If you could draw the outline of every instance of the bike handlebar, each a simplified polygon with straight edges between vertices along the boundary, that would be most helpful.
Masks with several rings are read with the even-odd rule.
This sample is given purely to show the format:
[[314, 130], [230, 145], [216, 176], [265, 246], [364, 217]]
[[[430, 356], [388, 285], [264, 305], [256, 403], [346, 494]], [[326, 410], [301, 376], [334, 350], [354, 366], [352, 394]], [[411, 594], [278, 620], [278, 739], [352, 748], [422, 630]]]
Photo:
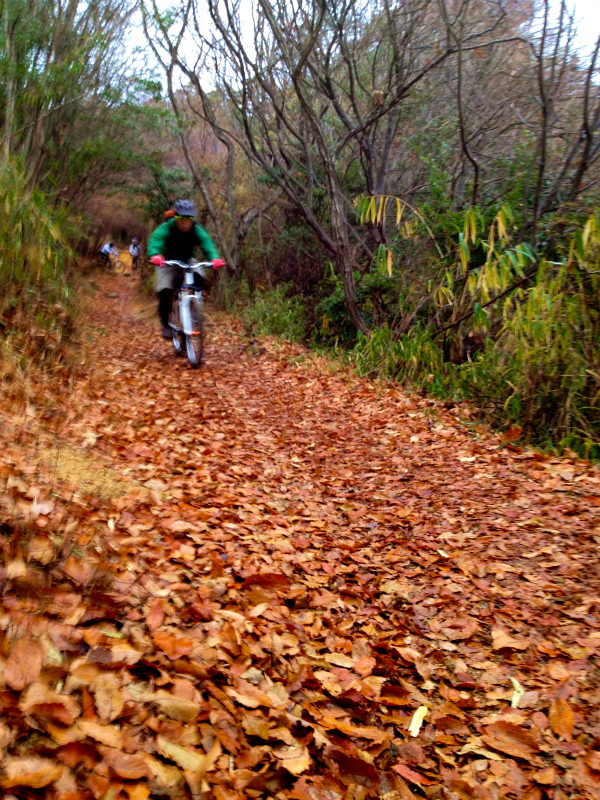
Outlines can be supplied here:
[[182, 269], [191, 271], [201, 267], [208, 268], [213, 268], [213, 264], [212, 261], [204, 262], [198, 262], [194, 264], [188, 264], [175, 260], [165, 260], [165, 266], [173, 266], [178, 267]]

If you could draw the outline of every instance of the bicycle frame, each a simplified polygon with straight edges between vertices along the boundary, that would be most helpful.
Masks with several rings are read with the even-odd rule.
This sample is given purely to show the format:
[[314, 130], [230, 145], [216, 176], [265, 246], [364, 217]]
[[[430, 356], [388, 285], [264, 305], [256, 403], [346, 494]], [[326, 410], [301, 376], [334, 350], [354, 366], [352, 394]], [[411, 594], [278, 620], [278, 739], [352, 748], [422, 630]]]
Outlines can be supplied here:
[[181, 325], [181, 329], [186, 336], [191, 336], [194, 334], [191, 308], [193, 302], [203, 303], [202, 290], [194, 288], [194, 273], [196, 272], [205, 278], [204, 273], [205, 268], [212, 268], [212, 262], [200, 262], [190, 265], [177, 261], [166, 261], [165, 265], [180, 268], [184, 273], [183, 285], [179, 291], [179, 314]]

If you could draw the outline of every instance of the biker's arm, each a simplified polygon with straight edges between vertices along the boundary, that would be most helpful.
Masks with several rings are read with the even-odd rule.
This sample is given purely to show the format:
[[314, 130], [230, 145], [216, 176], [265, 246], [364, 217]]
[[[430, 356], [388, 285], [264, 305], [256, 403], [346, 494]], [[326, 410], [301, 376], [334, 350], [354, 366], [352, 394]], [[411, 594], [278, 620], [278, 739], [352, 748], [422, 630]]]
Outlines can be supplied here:
[[206, 259], [211, 261], [220, 258], [218, 251], [208, 234], [200, 225], [196, 224], [195, 227], [196, 237], [199, 245]]
[[148, 259], [156, 255], [164, 255], [166, 251], [167, 239], [172, 225], [175, 221], [171, 220], [156, 228], [152, 234], [148, 243], [147, 252]]

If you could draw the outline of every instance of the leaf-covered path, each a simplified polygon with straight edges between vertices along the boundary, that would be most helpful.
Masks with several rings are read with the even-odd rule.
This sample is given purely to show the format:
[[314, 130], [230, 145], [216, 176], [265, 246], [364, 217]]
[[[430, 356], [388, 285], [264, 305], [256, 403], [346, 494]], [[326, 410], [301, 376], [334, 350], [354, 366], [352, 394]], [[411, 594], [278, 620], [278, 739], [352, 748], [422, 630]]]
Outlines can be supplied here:
[[[205, 367], [193, 372], [157, 334], [156, 325], [131, 314], [134, 292], [125, 279], [103, 277], [89, 313], [96, 357], [58, 408], [44, 415], [32, 404], [23, 416], [3, 406], [0, 459], [2, 543], [0, 641], [0, 787], [17, 797], [98, 798], [198, 797], [339, 800], [431, 798], [598, 798], [600, 770], [600, 600], [597, 559], [600, 536], [600, 474], [586, 462], [553, 459], [513, 447], [465, 422], [463, 412], [340, 372], [333, 373], [292, 346], [249, 347], [230, 321], [213, 318]], [[418, 709], [428, 710], [416, 737], [408, 729]]]

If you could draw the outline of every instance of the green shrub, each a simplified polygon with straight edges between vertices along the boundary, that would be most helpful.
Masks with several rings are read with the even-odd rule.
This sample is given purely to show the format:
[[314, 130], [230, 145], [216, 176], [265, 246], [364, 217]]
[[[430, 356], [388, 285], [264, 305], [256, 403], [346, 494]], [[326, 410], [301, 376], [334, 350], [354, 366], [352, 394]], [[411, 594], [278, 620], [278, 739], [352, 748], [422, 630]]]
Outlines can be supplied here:
[[258, 291], [252, 297], [243, 313], [244, 324], [255, 334], [277, 335], [292, 341], [298, 341], [304, 337], [306, 330], [306, 314], [304, 305], [300, 297], [296, 296], [289, 297], [288, 293], [290, 288], [288, 284], [280, 284], [274, 288], [262, 292]]
[[501, 426], [510, 424], [522, 428], [524, 438], [540, 444], [571, 448], [588, 457], [600, 458], [600, 374], [596, 365], [600, 362], [600, 217], [598, 213], [577, 235], [567, 256], [560, 262], [550, 263], [542, 260], [529, 288], [518, 288], [504, 300], [498, 333], [488, 337], [482, 350], [459, 365], [445, 360], [441, 339], [432, 329], [419, 324], [406, 334], [396, 338], [388, 326], [360, 338], [353, 354], [359, 372], [398, 380], [439, 397], [450, 397], [457, 401], [472, 400], [490, 422]]
[[[331, 291], [318, 302], [315, 308], [315, 325], [313, 329], [313, 340], [315, 344], [325, 344], [351, 347], [357, 342], [357, 334], [349, 316], [345, 302], [343, 285], [341, 276], [329, 276], [326, 285]], [[384, 325], [392, 320], [397, 312], [401, 287], [397, 276], [391, 276], [380, 270], [363, 274], [355, 273], [356, 299], [368, 324], [375, 327]]]
[[27, 355], [40, 356], [56, 352], [63, 336], [70, 326], [72, 298], [66, 275], [67, 267], [74, 255], [67, 243], [68, 223], [61, 213], [52, 211], [44, 196], [38, 191], [28, 191], [24, 175], [16, 164], [4, 161], [0, 166], [0, 282], [2, 289], [0, 299], [1, 331], [5, 340]]

